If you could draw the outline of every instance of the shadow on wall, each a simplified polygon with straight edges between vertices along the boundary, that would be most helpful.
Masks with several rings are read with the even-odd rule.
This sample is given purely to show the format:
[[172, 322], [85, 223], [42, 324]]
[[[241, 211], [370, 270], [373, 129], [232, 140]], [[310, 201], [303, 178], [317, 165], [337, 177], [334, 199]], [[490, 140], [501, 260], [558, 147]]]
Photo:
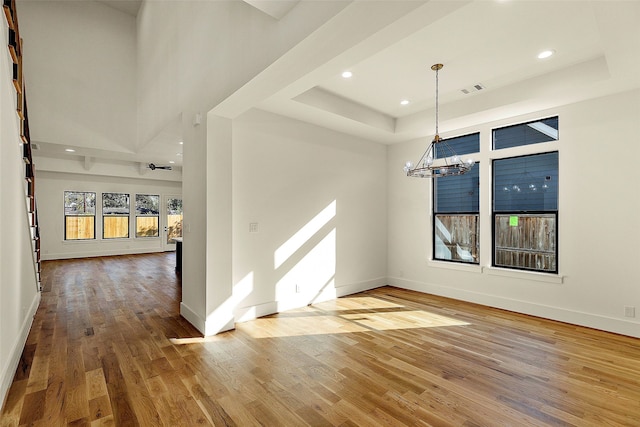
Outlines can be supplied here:
[[[335, 286], [336, 260], [336, 239], [337, 231], [334, 223], [337, 202], [334, 200], [302, 227], [274, 252], [274, 268], [280, 277], [276, 284], [275, 300], [278, 312], [306, 305], [315, 302], [322, 301], [336, 297]], [[307, 243], [320, 239], [318, 243], [306, 252], [304, 250]]]
[[[335, 282], [336, 264], [337, 230], [335, 226], [335, 219], [337, 211], [337, 201], [333, 200], [273, 252], [273, 268], [276, 273], [275, 284], [275, 305], [271, 311], [280, 312], [312, 303], [336, 298]], [[254, 290], [254, 273], [252, 270], [233, 286], [233, 296], [225, 302], [226, 308], [221, 308], [221, 312], [235, 314], [235, 321], [254, 319], [262, 314], [256, 313], [256, 306], [240, 307], [243, 302]]]

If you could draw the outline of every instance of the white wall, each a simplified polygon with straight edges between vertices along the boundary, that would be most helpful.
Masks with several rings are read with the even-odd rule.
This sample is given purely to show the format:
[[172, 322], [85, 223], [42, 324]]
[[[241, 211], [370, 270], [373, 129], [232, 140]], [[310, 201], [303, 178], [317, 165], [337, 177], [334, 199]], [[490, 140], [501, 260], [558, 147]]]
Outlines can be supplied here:
[[[206, 261], [217, 249], [207, 245], [216, 245], [216, 239], [208, 240], [207, 206], [212, 205], [221, 210], [231, 210], [231, 200], [226, 197], [231, 187], [231, 175], [216, 177], [217, 186], [226, 185], [229, 190], [214, 193], [207, 186], [208, 172], [216, 167], [215, 162], [231, 163], [231, 157], [209, 161], [207, 119], [197, 126], [192, 125], [196, 112], [206, 116], [208, 112], [331, 17], [347, 6], [349, 2], [301, 2], [282, 19], [278, 21], [242, 1], [188, 2], [144, 2], [137, 17], [137, 78], [138, 138], [142, 147], [169, 123], [182, 116], [183, 155], [183, 196], [185, 233], [184, 237], [183, 292], [182, 312], [204, 333], [204, 319], [209, 317], [205, 303], [217, 290], [208, 288], [207, 275], [216, 268]], [[231, 287], [231, 283], [217, 284]], [[225, 194], [215, 200], [216, 194]]]
[[34, 263], [34, 257], [26, 201], [25, 165], [22, 159], [22, 147], [19, 132], [19, 123], [16, 111], [16, 93], [11, 81], [12, 77], [11, 64], [6, 47], [8, 30], [6, 20], [2, 17], [0, 27], [0, 101], [0, 225], [0, 282], [0, 401], [4, 402], [5, 397], [14, 376], [31, 323], [40, 299]]
[[[347, 6], [349, 2], [300, 2], [282, 20], [277, 20], [242, 1], [231, 0], [209, 2], [195, 1], [144, 1], [138, 14], [137, 39], [138, 112], [139, 116], [138, 131], [140, 140], [143, 144], [148, 141], [168, 123], [184, 112], [200, 111], [203, 115], [250, 80], [329, 18]], [[189, 126], [192, 119], [191, 115], [188, 119]]]
[[[482, 144], [490, 144], [490, 129], [494, 127], [559, 114], [559, 161], [560, 175], [558, 276], [504, 271], [490, 267], [491, 243], [491, 178], [488, 166], [488, 150], [480, 157], [481, 165], [481, 268], [457, 268], [450, 263], [430, 261], [431, 221], [431, 187], [428, 181], [406, 178], [401, 167], [408, 160], [416, 161], [426, 146], [426, 140], [408, 142], [390, 147], [388, 162], [389, 259], [388, 264], [389, 284], [610, 331], [640, 337], [640, 271], [637, 267], [637, 243], [640, 239], [640, 230], [636, 222], [640, 208], [636, 159], [640, 158], [640, 146], [636, 143], [640, 128], [640, 90], [625, 93], [566, 106], [552, 111], [542, 111], [457, 130], [455, 135], [480, 130]], [[624, 317], [624, 306], [636, 306], [636, 318]]]
[[[237, 321], [352, 293], [386, 284], [386, 151], [386, 146], [257, 110], [252, 110], [233, 121], [233, 279]], [[249, 232], [251, 223], [257, 224], [257, 232]]]
[[[560, 226], [560, 264], [562, 280], [532, 280], [530, 274], [498, 276], [489, 273], [492, 269], [453, 270], [428, 261], [430, 193], [424, 182], [409, 182], [400, 169], [407, 159], [414, 160], [422, 153], [425, 141], [412, 141], [389, 148], [388, 178], [365, 162], [377, 164], [385, 156], [377, 152], [379, 145], [255, 111], [233, 121], [233, 158], [224, 148], [212, 155], [211, 145], [216, 143], [206, 121], [193, 127], [194, 114], [208, 112], [350, 3], [346, 2], [300, 2], [287, 16], [278, 21], [239, 1], [193, 2], [144, 2], [135, 26], [131, 18], [97, 2], [24, 2], [24, 35], [37, 34], [40, 41], [30, 46], [27, 37], [27, 78], [32, 67], [40, 67], [38, 75], [54, 75], [53, 80], [37, 82], [43, 98], [30, 100], [44, 125], [35, 137], [58, 142], [88, 141], [92, 144], [141, 148], [168, 124], [181, 119], [184, 142], [185, 265], [183, 275], [184, 297], [199, 317], [209, 315], [206, 301], [217, 291], [206, 281], [216, 266], [210, 262], [217, 236], [210, 236], [211, 206], [227, 214], [233, 208], [233, 281], [235, 301], [240, 319], [309, 301], [300, 266], [319, 251], [335, 249], [335, 265], [328, 263], [318, 276], [334, 269], [334, 277], [307, 286], [318, 287], [330, 282], [342, 292], [384, 282], [385, 274], [393, 284], [618, 331], [637, 330], [637, 323], [621, 317], [621, 302], [640, 307], [634, 282], [639, 280], [626, 251], [619, 251], [620, 233], [637, 239], [637, 231], [619, 222], [607, 226], [607, 232], [594, 231], [588, 220], [597, 220], [610, 212], [582, 183], [595, 187], [606, 185], [600, 173], [585, 174], [570, 159], [580, 159], [587, 164], [604, 157], [595, 142], [618, 136], [612, 144], [637, 136], [637, 93], [575, 105], [551, 113], [561, 113], [561, 168], [562, 186]], [[274, 253], [304, 224], [335, 201], [335, 215], [277, 268]], [[64, 191], [60, 182], [93, 184], [96, 191], [115, 191], [112, 184], [135, 185], [112, 178], [55, 178], [44, 174], [45, 188]], [[54, 237], [46, 255], [109, 254], [102, 246], [69, 247]], [[629, 217], [638, 207], [632, 197], [618, 198], [610, 188], [598, 195]], [[52, 204], [49, 231], [60, 230], [62, 209]], [[217, 166], [233, 162], [234, 172], [215, 176], [216, 191], [208, 186]], [[50, 41], [36, 23], [45, 21], [58, 27]], [[602, 291], [595, 279], [608, 283], [614, 277], [617, 296]], [[630, 159], [637, 158], [637, 146], [618, 146], [614, 157], [623, 149]], [[489, 184], [485, 178], [482, 190], [484, 209], [490, 207]], [[619, 168], [614, 172], [632, 183], [632, 168]], [[490, 241], [490, 220], [483, 218], [483, 242]], [[579, 243], [590, 238], [598, 249], [587, 253]], [[388, 185], [388, 203], [381, 206], [379, 190]], [[316, 19], [304, 28], [297, 24], [301, 15]], [[314, 165], [307, 176], [298, 169], [306, 160]], [[115, 250], [152, 250], [145, 245], [126, 248], [126, 243]], [[250, 222], [258, 222], [259, 233], [246, 233]], [[233, 190], [233, 206], [225, 191], [217, 192], [225, 185]], [[488, 131], [491, 124], [479, 124], [471, 129]], [[75, 40], [73, 34], [91, 35], [85, 40]], [[484, 244], [483, 267], [490, 261]], [[51, 160], [47, 170], [61, 171]], [[91, 30], [95, 27], [102, 40], [95, 40]], [[35, 57], [45, 59], [37, 64], [28, 64]], [[379, 224], [388, 210], [388, 224]], [[356, 167], [364, 167], [366, 173], [358, 175]], [[505, 124], [519, 120], [515, 118], [495, 123]], [[547, 115], [543, 111], [526, 117]], [[583, 270], [584, 259], [592, 262]], [[148, 182], [151, 187], [164, 184]]]
[[18, 4], [21, 34], [25, 42], [24, 71], [29, 93], [29, 114], [32, 122], [38, 125], [32, 129], [31, 140], [126, 151], [135, 146], [136, 102], [136, 31], [134, 18], [98, 2], [38, 1], [25, 1]]
[[[175, 182], [125, 178], [107, 177], [92, 175], [38, 171], [36, 193], [39, 207], [42, 245], [41, 252], [43, 260], [151, 252], [163, 251], [162, 236], [157, 238], [135, 238], [135, 194], [181, 195], [181, 182]], [[96, 239], [87, 241], [64, 241], [64, 191], [88, 191], [96, 193]], [[103, 192], [129, 193], [131, 198], [130, 237], [126, 239], [102, 239], [101, 196]]]

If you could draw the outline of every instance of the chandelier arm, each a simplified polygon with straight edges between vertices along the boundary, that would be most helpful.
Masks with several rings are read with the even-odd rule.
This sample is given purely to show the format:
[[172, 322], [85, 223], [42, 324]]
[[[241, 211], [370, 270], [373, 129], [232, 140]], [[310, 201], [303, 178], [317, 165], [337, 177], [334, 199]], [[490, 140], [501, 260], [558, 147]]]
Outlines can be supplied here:
[[433, 146], [431, 143], [424, 152], [420, 158], [414, 169], [418, 168], [419, 166], [425, 159], [431, 150], [432, 152], [433, 150]]

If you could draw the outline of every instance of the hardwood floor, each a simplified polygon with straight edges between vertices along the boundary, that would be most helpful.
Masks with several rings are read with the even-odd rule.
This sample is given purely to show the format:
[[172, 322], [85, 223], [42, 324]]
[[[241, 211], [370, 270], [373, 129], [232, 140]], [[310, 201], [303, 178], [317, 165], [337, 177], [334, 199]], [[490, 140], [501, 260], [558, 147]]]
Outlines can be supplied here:
[[44, 262], [42, 300], [1, 416], [1, 426], [117, 425], [168, 426], [188, 425], [254, 426], [640, 426], [640, 340], [409, 291], [387, 287], [239, 324], [236, 330], [203, 339], [179, 314], [180, 287], [173, 270], [173, 253]]

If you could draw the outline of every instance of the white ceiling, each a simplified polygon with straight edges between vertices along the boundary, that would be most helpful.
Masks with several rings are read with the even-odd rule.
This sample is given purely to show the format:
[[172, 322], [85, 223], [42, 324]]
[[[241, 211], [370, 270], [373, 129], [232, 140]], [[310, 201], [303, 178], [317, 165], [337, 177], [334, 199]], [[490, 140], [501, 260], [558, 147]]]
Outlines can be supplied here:
[[[312, 70], [257, 104], [260, 108], [384, 143], [393, 143], [433, 134], [435, 97], [435, 73], [429, 68], [435, 63], [445, 64], [439, 76], [441, 121], [445, 120], [449, 129], [477, 124], [480, 120], [493, 120], [640, 87], [640, 1], [557, 1], [481, 0], [462, 2], [431, 1]], [[228, 99], [219, 114], [233, 116], [250, 104], [240, 96]], [[550, 48], [556, 53], [548, 59], [537, 59], [537, 53]], [[467, 94], [461, 91], [480, 83], [485, 89]], [[354, 73], [350, 79], [341, 78], [341, 72], [348, 69]], [[272, 67], [263, 74], [287, 71]], [[400, 106], [402, 99], [410, 100], [410, 105]], [[255, 81], [268, 81], [268, 76], [260, 76]], [[345, 37], [354, 29], [344, 29]], [[296, 62], [293, 56], [286, 63]]]
[[[433, 135], [435, 74], [430, 68], [433, 63], [444, 63], [440, 76], [440, 128], [444, 133], [490, 120], [495, 120], [640, 87], [640, 0], [568, 1], [481, 0], [457, 1], [433, 0], [427, 2], [407, 1], [407, 12], [391, 17], [389, 11], [398, 9], [394, 2], [353, 2], [346, 9], [216, 107], [214, 114], [234, 118], [251, 108], [259, 108], [378, 142], [388, 144]], [[182, 120], [178, 116], [137, 157], [173, 158]], [[275, 1], [249, 0], [275, 19], [286, 19], [299, 0], [286, 0], [280, 8]], [[111, 6], [137, 12], [141, 2], [128, 0], [101, 0]], [[542, 61], [536, 57], [544, 49], [554, 49], [555, 55]], [[480, 83], [486, 88], [466, 95], [460, 90]], [[353, 71], [353, 78], [347, 79], [340, 77], [343, 70]], [[401, 99], [409, 99], [410, 105], [400, 106]]]
[[[447, 64], [440, 74], [440, 88], [445, 102], [464, 98], [461, 89], [481, 82], [488, 89], [496, 89], [597, 57], [604, 53], [603, 44], [597, 30], [598, 25], [592, 7], [586, 2], [520, 2], [509, 4], [505, 2], [482, 1], [469, 4], [391, 46], [350, 67], [355, 76], [347, 80], [337, 75], [319, 84], [322, 88], [394, 117], [402, 117], [433, 106], [434, 74], [430, 69], [431, 63], [442, 62]], [[554, 48], [558, 53], [552, 60], [538, 61], [535, 54], [547, 48]], [[399, 103], [403, 97], [413, 101], [408, 107], [402, 107]], [[574, 24], [568, 29], [567, 17]]]

